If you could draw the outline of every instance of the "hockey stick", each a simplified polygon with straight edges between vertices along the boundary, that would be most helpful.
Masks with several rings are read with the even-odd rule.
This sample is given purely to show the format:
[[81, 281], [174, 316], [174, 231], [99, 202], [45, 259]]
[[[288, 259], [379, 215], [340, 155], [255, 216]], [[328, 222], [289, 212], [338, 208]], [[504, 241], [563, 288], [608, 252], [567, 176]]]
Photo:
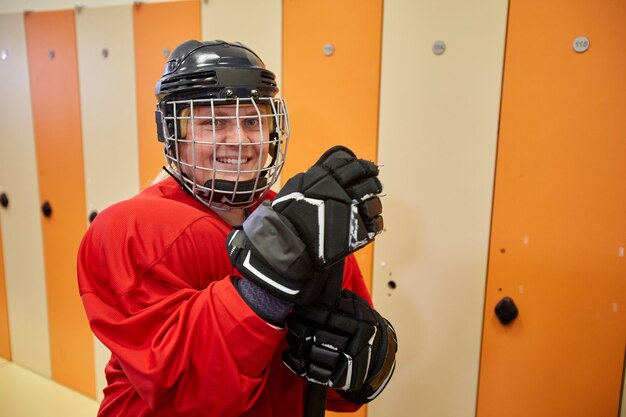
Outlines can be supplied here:
[[[327, 387], [324, 385], [308, 382], [304, 404], [303, 417], [323, 417], [325, 413], [326, 400], [327, 394]], [[323, 291], [318, 300], [320, 302], [324, 304], [332, 305], [341, 293], [345, 260], [344, 259], [332, 266], [328, 271], [329, 275]]]

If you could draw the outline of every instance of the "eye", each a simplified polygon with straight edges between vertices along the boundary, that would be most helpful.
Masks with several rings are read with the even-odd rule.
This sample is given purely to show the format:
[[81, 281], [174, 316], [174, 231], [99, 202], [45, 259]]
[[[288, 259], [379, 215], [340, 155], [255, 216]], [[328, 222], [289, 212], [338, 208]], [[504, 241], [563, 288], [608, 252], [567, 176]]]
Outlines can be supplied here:
[[245, 119], [244, 124], [246, 127], [253, 128], [258, 128], [259, 124], [259, 120], [256, 118], [247, 118], [249, 119]]
[[205, 119], [195, 119], [199, 122], [198, 123], [200, 126], [212, 129], [214, 126], [217, 130], [218, 129], [224, 125], [224, 120], [215, 119], [211, 118], [207, 118]]

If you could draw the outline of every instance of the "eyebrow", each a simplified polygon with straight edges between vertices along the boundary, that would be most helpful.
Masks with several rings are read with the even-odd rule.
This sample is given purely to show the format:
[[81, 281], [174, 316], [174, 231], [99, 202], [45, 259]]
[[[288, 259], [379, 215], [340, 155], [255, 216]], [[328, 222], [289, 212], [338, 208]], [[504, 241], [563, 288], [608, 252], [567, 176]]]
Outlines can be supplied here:
[[[255, 116], [259, 114], [259, 113], [264, 116], [271, 114], [265, 107], [259, 106], [259, 112], [253, 107], [240, 107], [239, 112], [239, 116]], [[214, 111], [214, 115], [217, 117], [230, 116], [234, 117], [236, 114], [234, 111], [232, 114], [221, 109], [217, 106], [215, 106]], [[206, 110], [200, 110], [200, 107], [194, 112], [196, 117], [211, 117], [211, 112], [210, 107], [206, 107]]]

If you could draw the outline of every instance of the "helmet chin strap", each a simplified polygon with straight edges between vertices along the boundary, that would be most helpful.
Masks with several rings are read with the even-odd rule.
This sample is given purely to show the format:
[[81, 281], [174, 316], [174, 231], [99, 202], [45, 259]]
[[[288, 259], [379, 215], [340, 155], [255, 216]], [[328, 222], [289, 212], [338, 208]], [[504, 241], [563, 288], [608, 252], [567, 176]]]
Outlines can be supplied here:
[[233, 208], [237, 208], [241, 205], [249, 205], [250, 201], [255, 201], [261, 197], [267, 184], [267, 177], [259, 177], [258, 179], [254, 179], [238, 182], [222, 180], [206, 180], [204, 187], [211, 190], [205, 197], [203, 192], [199, 194], [213, 202], [225, 205]]
[[[217, 204], [235, 209], [241, 206], [248, 207], [250, 202], [258, 200], [265, 192], [268, 181], [266, 177], [259, 177], [258, 180], [254, 179], [238, 182], [222, 180], [206, 180], [204, 187], [213, 191], [198, 191], [198, 196]], [[179, 174], [164, 166], [163, 170], [167, 172], [190, 196], [195, 197], [187, 184], [180, 179]], [[236, 193], [233, 199], [233, 193], [235, 190], [235, 184], [237, 187]], [[183, 177], [188, 178], [184, 173]], [[255, 189], [255, 182], [256, 184], [256, 192]]]

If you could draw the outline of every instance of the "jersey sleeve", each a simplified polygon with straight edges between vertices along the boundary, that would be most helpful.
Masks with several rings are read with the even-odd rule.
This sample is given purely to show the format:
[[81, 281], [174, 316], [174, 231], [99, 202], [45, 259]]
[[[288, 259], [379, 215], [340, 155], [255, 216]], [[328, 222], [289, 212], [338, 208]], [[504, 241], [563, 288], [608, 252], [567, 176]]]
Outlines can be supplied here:
[[210, 410], [211, 415], [240, 416], [255, 403], [267, 381], [270, 363], [286, 333], [269, 325], [255, 314], [239, 296], [228, 275], [232, 268], [225, 253], [224, 238], [221, 231], [211, 231], [205, 220], [198, 220], [183, 231], [159, 253], [147, 245], [160, 239], [142, 239], [130, 229], [117, 230], [104, 227], [90, 228], [81, 245], [78, 260], [79, 287], [92, 331], [111, 350], [131, 383], [151, 409], [167, 415], [197, 415], [200, 410]]

